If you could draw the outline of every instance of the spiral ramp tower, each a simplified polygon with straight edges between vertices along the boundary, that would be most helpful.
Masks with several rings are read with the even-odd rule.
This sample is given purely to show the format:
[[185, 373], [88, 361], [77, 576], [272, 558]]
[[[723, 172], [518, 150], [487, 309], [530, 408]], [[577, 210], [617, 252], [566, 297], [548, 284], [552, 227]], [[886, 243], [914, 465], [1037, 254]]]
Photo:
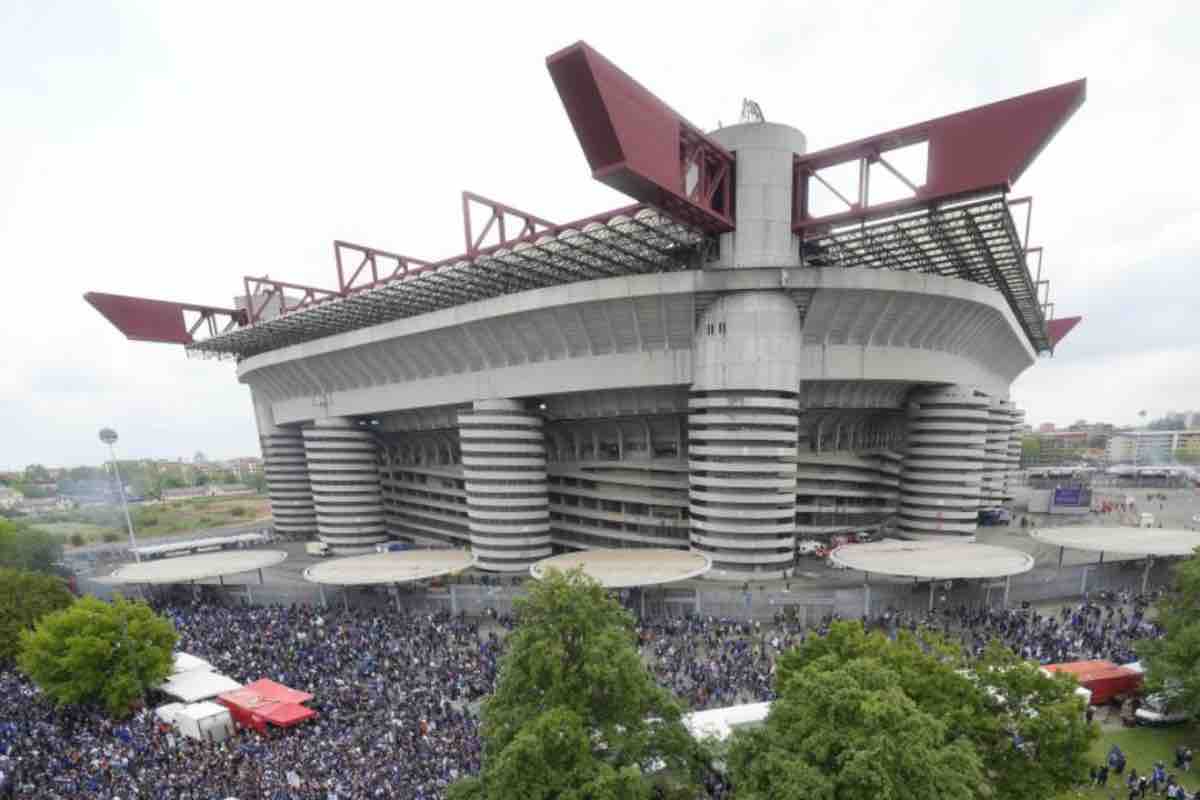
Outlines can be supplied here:
[[316, 516], [318, 537], [337, 554], [367, 553], [376, 544], [387, 540], [384, 509], [382, 502], [378, 448], [374, 435], [348, 419], [321, 419], [303, 430], [304, 445]]

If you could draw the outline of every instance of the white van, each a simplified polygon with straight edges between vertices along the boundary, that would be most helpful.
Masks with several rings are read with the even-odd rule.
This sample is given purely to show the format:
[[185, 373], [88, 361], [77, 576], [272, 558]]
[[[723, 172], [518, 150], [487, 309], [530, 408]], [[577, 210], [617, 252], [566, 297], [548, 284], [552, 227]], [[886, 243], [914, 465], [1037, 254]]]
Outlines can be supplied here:
[[322, 557], [330, 555], [330, 550], [329, 545], [324, 542], [316, 541], [306, 542], [305, 550], [308, 555]]
[[1144, 512], [1140, 515], [1139, 528], [1153, 528], [1155, 523], [1155, 518], [1153, 514], [1148, 512]]

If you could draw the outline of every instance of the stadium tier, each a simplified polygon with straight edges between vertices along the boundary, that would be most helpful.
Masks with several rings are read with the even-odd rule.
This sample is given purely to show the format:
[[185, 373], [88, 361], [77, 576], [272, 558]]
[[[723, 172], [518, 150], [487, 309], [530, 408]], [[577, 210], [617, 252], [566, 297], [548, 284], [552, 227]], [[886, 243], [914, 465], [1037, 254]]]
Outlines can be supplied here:
[[710, 557], [716, 578], [779, 577], [794, 569], [797, 541], [885, 529], [910, 538], [971, 537], [980, 511], [1004, 503], [1020, 449], [1010, 385], [1078, 321], [1053, 319], [1039, 248], [1028, 246], [1030, 198], [1009, 198], [1012, 185], [1085, 98], [1081, 80], [809, 154], [801, 131], [754, 116], [704, 133], [584, 43], [551, 55], [546, 64], [595, 178], [631, 196], [628, 206], [564, 225], [464, 192], [465, 252], [437, 263], [337, 241], [336, 290], [250, 277], [230, 309], [93, 293], [86, 298], [131, 339], [180, 343], [193, 355], [236, 358], [238, 379], [251, 388], [277, 530], [324, 540], [338, 553], [364, 552], [387, 538], [470, 547], [482, 569], [517, 573], [554, 552], [601, 547], [696, 549]]

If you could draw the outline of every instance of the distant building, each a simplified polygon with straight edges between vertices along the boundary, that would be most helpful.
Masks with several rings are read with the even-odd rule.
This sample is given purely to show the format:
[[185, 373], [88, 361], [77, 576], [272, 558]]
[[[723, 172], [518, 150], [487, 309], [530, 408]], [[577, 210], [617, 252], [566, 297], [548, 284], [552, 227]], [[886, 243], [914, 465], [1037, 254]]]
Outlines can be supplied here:
[[1165, 464], [1174, 462], [1177, 451], [1200, 454], [1200, 429], [1186, 430], [1158, 431], [1151, 430], [1139, 431], [1125, 431], [1114, 434], [1109, 440], [1107, 450], [1108, 460], [1114, 464]]
[[1038, 433], [1053, 433], [1056, 429], [1056, 424], [1048, 422], [1047, 423], [1043, 423], [1038, 426]]
[[74, 507], [74, 503], [66, 497], [47, 497], [45, 498], [24, 498], [16, 509], [31, 515], [37, 515], [69, 510]]

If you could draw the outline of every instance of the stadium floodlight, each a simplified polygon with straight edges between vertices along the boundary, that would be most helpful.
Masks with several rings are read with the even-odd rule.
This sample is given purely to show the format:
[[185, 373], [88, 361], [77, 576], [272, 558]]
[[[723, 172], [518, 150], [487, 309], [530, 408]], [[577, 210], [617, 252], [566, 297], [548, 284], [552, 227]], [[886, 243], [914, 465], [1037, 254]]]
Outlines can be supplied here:
[[135, 560], [140, 561], [136, 548], [136, 539], [122, 479], [119, 470], [114, 446], [118, 439], [118, 434], [113, 428], [101, 428], [99, 435], [100, 440], [109, 447], [112, 466], [118, 487], [129, 534], [131, 550], [134, 554]]

